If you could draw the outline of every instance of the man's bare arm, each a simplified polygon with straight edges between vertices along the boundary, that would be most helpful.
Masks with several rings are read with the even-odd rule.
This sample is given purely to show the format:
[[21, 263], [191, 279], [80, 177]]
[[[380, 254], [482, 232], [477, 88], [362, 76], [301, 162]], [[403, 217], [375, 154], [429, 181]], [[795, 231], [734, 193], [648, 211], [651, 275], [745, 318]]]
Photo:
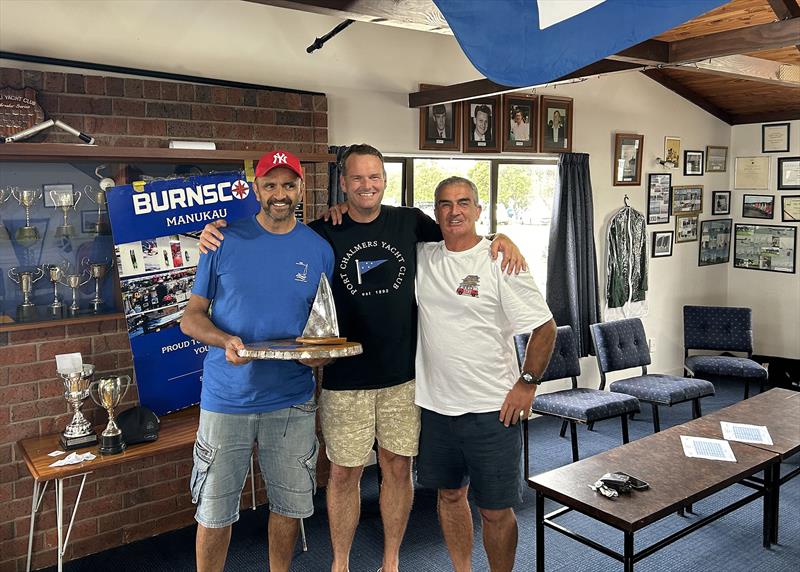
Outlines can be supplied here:
[[206, 254], [210, 251], [216, 251], [224, 238], [223, 233], [218, 229], [226, 227], [227, 223], [223, 218], [206, 224], [199, 238], [199, 248], [202, 253]]

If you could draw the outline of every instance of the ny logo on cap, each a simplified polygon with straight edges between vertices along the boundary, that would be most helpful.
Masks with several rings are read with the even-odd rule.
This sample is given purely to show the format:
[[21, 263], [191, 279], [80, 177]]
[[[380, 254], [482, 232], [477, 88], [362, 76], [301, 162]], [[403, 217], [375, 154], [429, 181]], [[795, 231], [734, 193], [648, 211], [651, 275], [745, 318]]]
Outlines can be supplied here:
[[275, 153], [273, 157], [273, 164], [279, 164], [283, 163], [283, 164], [287, 163], [288, 158], [287, 158], [286, 154], [282, 153]]

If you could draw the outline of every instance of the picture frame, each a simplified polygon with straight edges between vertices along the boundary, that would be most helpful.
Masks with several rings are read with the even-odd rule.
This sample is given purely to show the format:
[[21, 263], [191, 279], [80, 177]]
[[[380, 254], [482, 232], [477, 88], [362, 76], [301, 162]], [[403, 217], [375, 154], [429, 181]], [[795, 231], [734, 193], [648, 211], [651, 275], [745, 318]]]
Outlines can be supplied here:
[[648, 175], [648, 190], [647, 225], [668, 224], [671, 214], [671, 174], [667, 173], [652, 173]]
[[[450, 150], [461, 151], [461, 110], [462, 102], [451, 102], [442, 104], [437, 104], [420, 108], [419, 139], [419, 150]], [[420, 84], [419, 89], [422, 91], [440, 86], [429, 84]]]
[[698, 240], [698, 214], [693, 213], [691, 214], [681, 214], [675, 216], [676, 225], [675, 226], [675, 243], [693, 242]]
[[782, 157], [778, 159], [778, 182], [777, 186], [778, 190], [800, 190], [800, 157]]
[[502, 152], [525, 152], [529, 153], [536, 152], [538, 140], [538, 121], [539, 117], [538, 102], [538, 96], [530, 94], [503, 94], [502, 99], [503, 116], [502, 139]]
[[703, 151], [691, 150], [686, 150], [684, 153], [684, 165], [683, 174], [686, 176], [701, 176], [704, 174], [705, 154]]
[[788, 153], [790, 150], [790, 122], [783, 123], [762, 124], [762, 153]]
[[717, 172], [727, 172], [727, 166], [728, 146], [706, 146], [706, 173]]
[[613, 186], [639, 186], [641, 183], [641, 173], [644, 135], [624, 133], [617, 133], [615, 136], [615, 147], [613, 171]]
[[791, 274], [796, 273], [796, 261], [797, 227], [789, 226], [750, 224], [740, 224], [736, 223], [734, 234], [734, 267], [738, 268], [776, 272]]
[[499, 137], [500, 127], [499, 115], [501, 111], [501, 101], [500, 96], [491, 96], [465, 101], [462, 109], [463, 143], [462, 151], [467, 153], [486, 152], [500, 152], [500, 147]]
[[676, 216], [680, 214], [698, 214], [702, 212], [703, 185], [685, 185], [683, 186], [672, 186], [672, 204], [671, 213]]
[[674, 231], [670, 230], [671, 231], [655, 231], [652, 233], [651, 258], [659, 258], [672, 256], [673, 250], [673, 243]]
[[98, 214], [97, 209], [94, 210], [82, 211], [80, 216], [81, 220], [81, 234], [92, 234], [97, 232]]
[[774, 195], [744, 194], [742, 205], [742, 218], [774, 219]]
[[730, 209], [731, 191], [714, 191], [712, 194], [712, 215], [730, 215]]
[[573, 99], [564, 97], [542, 96], [540, 100], [539, 145], [539, 151], [544, 153], [551, 152], [557, 153], [572, 152], [573, 114]]
[[[74, 185], [70, 183], [64, 183], [60, 184], [42, 184], [42, 193], [45, 207], [50, 207], [55, 208], [58, 206], [53, 200], [51, 196], [51, 192], [58, 194], [68, 194], [72, 197], [69, 202], [71, 206], [74, 206], [75, 198]], [[78, 195], [78, 200], [80, 200], [80, 195]]]
[[730, 260], [730, 250], [733, 219], [728, 218], [726, 219], [713, 219], [701, 221], [698, 255], [698, 266], [707, 266], [721, 264], [727, 264]]
[[681, 140], [679, 137], [669, 136], [665, 136], [664, 145], [664, 153], [663, 160], [672, 163], [676, 169], [680, 168], [681, 148]]
[[769, 182], [769, 169], [770, 157], [754, 156], [756, 157], [737, 157], [735, 160], [734, 189], [767, 190]]
[[800, 195], [786, 195], [781, 197], [782, 212], [781, 221], [784, 222], [800, 222]]

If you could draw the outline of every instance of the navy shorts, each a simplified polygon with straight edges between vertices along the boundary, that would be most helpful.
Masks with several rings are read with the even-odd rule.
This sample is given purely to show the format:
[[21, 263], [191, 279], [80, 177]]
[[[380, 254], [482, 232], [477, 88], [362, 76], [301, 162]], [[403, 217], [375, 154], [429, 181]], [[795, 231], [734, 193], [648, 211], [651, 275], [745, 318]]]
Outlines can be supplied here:
[[484, 413], [470, 413], [457, 416], [447, 416], [422, 408], [419, 453], [417, 460], [417, 480], [422, 486], [439, 489], [459, 489], [469, 484], [478, 508], [494, 510], [510, 508], [520, 503], [522, 499], [522, 422], [506, 428], [499, 420], [499, 411]]

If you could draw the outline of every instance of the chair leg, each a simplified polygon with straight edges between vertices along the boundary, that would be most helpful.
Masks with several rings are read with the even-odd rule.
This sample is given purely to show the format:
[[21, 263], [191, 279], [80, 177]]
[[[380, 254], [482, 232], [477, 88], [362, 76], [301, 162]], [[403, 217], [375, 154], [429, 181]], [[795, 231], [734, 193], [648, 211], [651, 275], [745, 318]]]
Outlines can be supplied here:
[[572, 454], [573, 462], [575, 462], [579, 460], [576, 423], [574, 420], [569, 422], [570, 429]]
[[749, 379], [745, 379], [745, 386], [744, 395], [744, 399], [748, 399], [749, 397], [750, 381]]
[[627, 444], [629, 441], [628, 418], [625, 414], [620, 416], [622, 428], [622, 436], [623, 444]]
[[630, 412], [632, 413], [629, 413], [628, 417], [630, 420], [634, 420], [635, 418], [635, 412]]
[[559, 434], [562, 439], [565, 435], [566, 429], [568, 423], [566, 419], [563, 419], [562, 422]]
[[526, 417], [523, 421], [523, 452], [524, 456], [523, 460], [524, 472], [524, 478], [526, 481], [530, 474], [529, 469], [529, 435], [528, 431], [529, 427], [529, 421]]
[[587, 427], [588, 431], [593, 431], [594, 423], [595, 422], [590, 422], [592, 423], [588, 423]]
[[651, 403], [653, 418], [654, 433], [660, 432], [660, 423], [658, 405], [655, 403]]
[[697, 419], [701, 417], [702, 415], [700, 399], [696, 398], [692, 400], [693, 419]]

